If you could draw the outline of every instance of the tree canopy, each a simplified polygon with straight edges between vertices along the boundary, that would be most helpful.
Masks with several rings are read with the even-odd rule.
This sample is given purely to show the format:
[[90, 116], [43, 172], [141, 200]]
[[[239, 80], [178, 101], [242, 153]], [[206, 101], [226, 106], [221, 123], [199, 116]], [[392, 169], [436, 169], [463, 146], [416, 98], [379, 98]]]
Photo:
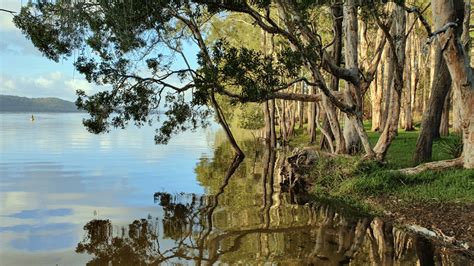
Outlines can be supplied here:
[[[450, 28], [455, 29], [456, 38], [460, 38], [462, 32], [460, 23], [448, 21], [444, 27], [433, 31], [424, 13], [429, 6], [426, 1], [360, 2], [354, 0], [340, 1], [214, 1], [206, 0], [184, 1], [93, 1], [75, 2], [59, 1], [29, 3], [14, 19], [15, 23], [44, 55], [52, 60], [73, 57], [75, 68], [91, 82], [108, 87], [93, 96], [79, 90], [76, 104], [92, 116], [83, 123], [94, 133], [106, 132], [112, 127], [125, 127], [130, 121], [138, 125], [157, 122], [161, 111], [166, 116], [155, 136], [156, 143], [167, 143], [174, 133], [208, 125], [209, 118], [213, 115], [222, 126], [237, 153], [242, 154], [232, 134], [228, 119], [238, 104], [256, 103], [255, 108], [264, 104], [263, 112], [245, 110], [240, 112], [247, 120], [240, 125], [255, 130], [264, 123], [267, 129], [277, 117], [283, 140], [290, 133], [288, 119], [297, 115], [284, 101], [279, 108], [274, 99], [316, 103], [309, 106], [310, 123], [314, 124], [316, 111], [328, 121], [320, 129], [332, 151], [339, 153], [355, 152], [362, 146], [367, 157], [383, 159], [397, 131], [400, 118], [410, 120], [410, 116], [405, 117], [406, 88], [415, 91], [405, 72], [416, 67], [411, 61], [408, 68], [406, 57], [413, 61], [415, 56], [406, 54], [411, 45], [410, 35], [416, 27], [418, 34], [432, 39], [444, 35]], [[379, 126], [382, 134], [374, 147], [370, 144], [363, 123], [366, 94], [376, 78], [385, 80], [386, 124]], [[452, 15], [462, 22], [464, 9], [457, 5]], [[345, 123], [342, 128], [337, 110], [344, 114]], [[197, 48], [196, 54], [190, 54], [188, 47]], [[304, 119], [300, 103], [299, 120]], [[368, 38], [369, 31], [378, 37]], [[344, 89], [340, 84], [340, 79], [345, 85]]]

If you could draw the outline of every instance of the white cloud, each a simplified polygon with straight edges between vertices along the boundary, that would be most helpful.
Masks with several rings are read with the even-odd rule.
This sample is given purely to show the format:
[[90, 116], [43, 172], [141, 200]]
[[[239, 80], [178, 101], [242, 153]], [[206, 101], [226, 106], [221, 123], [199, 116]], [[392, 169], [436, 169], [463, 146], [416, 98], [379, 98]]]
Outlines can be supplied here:
[[65, 84], [68, 89], [75, 91], [79, 89], [85, 91], [87, 95], [88, 94], [94, 93], [96, 91], [90, 83], [83, 79], [70, 79], [66, 81], [65, 80]]
[[53, 84], [53, 80], [47, 79], [46, 78], [41, 76], [41, 77], [38, 78], [34, 80], [34, 84], [37, 86], [44, 88], [49, 88]]

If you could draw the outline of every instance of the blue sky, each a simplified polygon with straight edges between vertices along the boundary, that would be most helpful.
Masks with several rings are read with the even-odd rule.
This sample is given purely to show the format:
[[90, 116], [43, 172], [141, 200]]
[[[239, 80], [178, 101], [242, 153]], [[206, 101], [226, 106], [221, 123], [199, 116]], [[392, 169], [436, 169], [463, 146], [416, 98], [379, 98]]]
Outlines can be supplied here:
[[[0, 12], [0, 94], [24, 96], [25, 97], [58, 97], [67, 100], [73, 101], [76, 99], [75, 92], [78, 89], [84, 90], [88, 95], [94, 93], [102, 89], [94, 85], [88, 83], [74, 68], [72, 59], [61, 61], [57, 63], [42, 56], [32, 44], [14, 25], [12, 21], [13, 16], [5, 12]], [[6, 9], [18, 12], [22, 4], [28, 2], [25, 0], [0, 0], [0, 8]], [[196, 49], [192, 44], [187, 44], [185, 50], [194, 59], [196, 53]], [[180, 60], [175, 64], [181, 64]], [[195, 60], [190, 61], [195, 64]]]
[[[14, 25], [12, 21], [13, 16], [10, 13], [0, 12], [0, 94], [16, 95], [28, 97], [47, 97], [51, 96], [73, 101], [75, 98], [75, 93], [76, 89], [81, 89], [89, 93], [95, 92], [98, 88], [89, 83], [75, 71], [71, 60], [57, 63], [42, 56], [25, 36]], [[20, 10], [22, 2], [26, 3], [26, 1], [14, 0], [2, 0], [0, 3], [0, 8], [16, 11]]]

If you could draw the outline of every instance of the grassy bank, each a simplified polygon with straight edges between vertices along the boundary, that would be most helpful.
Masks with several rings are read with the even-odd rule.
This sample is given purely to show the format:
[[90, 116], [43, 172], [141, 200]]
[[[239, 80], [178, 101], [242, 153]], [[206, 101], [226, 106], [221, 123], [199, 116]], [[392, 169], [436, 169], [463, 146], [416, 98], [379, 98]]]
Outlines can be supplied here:
[[[407, 201], [423, 201], [474, 204], [474, 170], [456, 169], [451, 169], [440, 171], [427, 171], [416, 175], [406, 176], [392, 170], [413, 166], [412, 159], [415, 150], [416, 142], [419, 132], [415, 131], [407, 132], [400, 130], [399, 134], [395, 139], [388, 151], [386, 158], [386, 164], [379, 164], [375, 162], [360, 161], [360, 157], [345, 157], [321, 158], [312, 169], [310, 175], [313, 186], [312, 194], [319, 199], [325, 198], [349, 204], [362, 209], [369, 209], [359, 202], [368, 198], [385, 197], [393, 197]], [[455, 158], [452, 150], [459, 144], [458, 136], [452, 135], [433, 142], [433, 160], [442, 160]], [[298, 133], [289, 143], [294, 146], [304, 146], [308, 144], [307, 134], [303, 134], [303, 128]], [[380, 134], [375, 132], [369, 132], [369, 139], [374, 146]]]

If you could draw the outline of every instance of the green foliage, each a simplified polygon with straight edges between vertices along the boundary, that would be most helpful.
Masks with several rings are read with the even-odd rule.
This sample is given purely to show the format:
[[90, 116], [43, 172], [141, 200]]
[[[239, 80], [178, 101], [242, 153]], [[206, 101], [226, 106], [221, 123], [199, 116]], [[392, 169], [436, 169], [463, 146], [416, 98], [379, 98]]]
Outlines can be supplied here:
[[457, 134], [454, 134], [446, 138], [441, 139], [438, 144], [440, 149], [442, 153], [453, 158], [457, 158], [462, 155], [463, 148], [463, 144], [461, 135]]
[[239, 127], [243, 129], [253, 130], [257, 130], [263, 128], [264, 126], [264, 116], [262, 108], [262, 106], [255, 104], [247, 104], [241, 107], [241, 111], [237, 119], [238, 119], [239, 123]]
[[[30, 3], [22, 9], [19, 15], [15, 16], [14, 22], [41, 52], [47, 57], [53, 60], [70, 57], [73, 51], [79, 51], [74, 63], [76, 68], [88, 81], [101, 85], [108, 85], [108, 89], [93, 95], [88, 95], [83, 91], [78, 91], [77, 106], [90, 114], [90, 118], [84, 120], [84, 125], [93, 133], [107, 132], [112, 127], [125, 128], [130, 121], [139, 126], [156, 122], [159, 117], [152, 115], [162, 111], [158, 108], [167, 108], [165, 112], [167, 119], [158, 131], [155, 140], [159, 143], [166, 143], [172, 135], [181, 131], [207, 125], [206, 120], [210, 113], [206, 106], [209, 93], [198, 90], [192, 101], [185, 100], [183, 93], [166, 94], [177, 88], [168, 80], [175, 77], [184, 83], [190, 82], [192, 69], [177, 69], [172, 67], [175, 56], [182, 48], [182, 41], [189, 41], [189, 34], [183, 26], [176, 18], [176, 11], [181, 10], [184, 16], [190, 16], [197, 22], [206, 14], [199, 6], [190, 7], [188, 3], [180, 1], [150, 1], [145, 4], [139, 1], [106, 1], [102, 0], [93, 2], [81, 1], [72, 2], [64, 1]], [[162, 105], [162, 98], [166, 102]]]

